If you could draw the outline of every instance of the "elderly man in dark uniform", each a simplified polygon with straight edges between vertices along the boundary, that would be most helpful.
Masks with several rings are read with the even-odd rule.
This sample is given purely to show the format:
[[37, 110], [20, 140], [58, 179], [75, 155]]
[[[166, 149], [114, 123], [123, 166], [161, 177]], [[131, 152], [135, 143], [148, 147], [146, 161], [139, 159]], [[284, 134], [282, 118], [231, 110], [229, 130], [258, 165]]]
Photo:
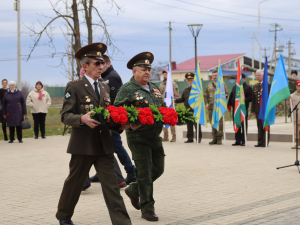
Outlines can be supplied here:
[[[82, 48], [76, 52], [75, 57], [80, 60], [86, 72], [84, 77], [80, 80], [72, 83], [66, 92], [61, 114], [62, 123], [72, 126], [72, 130], [67, 152], [71, 154], [70, 167], [69, 175], [65, 181], [58, 205], [58, 209], [56, 216], [61, 225], [73, 225], [71, 218], [78, 200], [85, 180], [92, 165], [94, 165], [99, 177], [104, 197], [110, 216], [113, 225], [130, 225], [131, 221], [124, 204], [117, 182], [117, 176], [114, 170], [114, 154], [113, 145], [108, 127], [102, 125], [97, 121], [90, 118], [90, 115], [93, 111], [86, 113], [86, 111], [98, 106], [106, 107], [109, 100], [104, 96], [109, 94], [109, 87], [97, 80], [101, 75], [101, 69], [105, 64], [101, 55], [108, 49], [104, 43], [93, 43]], [[118, 132], [120, 127], [113, 128]]]
[[[130, 199], [132, 204], [137, 210], [141, 209], [142, 217], [143, 218], [149, 221], [158, 221], [157, 215], [155, 214], [153, 192], [153, 182], [164, 173], [164, 160], [165, 156], [162, 144], [162, 139], [160, 136], [163, 126], [162, 124], [155, 124], [153, 125], [144, 125], [139, 127], [135, 127], [136, 129], [129, 128], [126, 131], [128, 145], [132, 153], [132, 157], [135, 163], [136, 169], [136, 176], [137, 182], [131, 183], [129, 187], [125, 189], [125, 192]], [[137, 55], [130, 60], [127, 65], [128, 69], [132, 70], [133, 76], [130, 81], [122, 86], [116, 97], [114, 105], [117, 106], [127, 106], [148, 107], [150, 103], [158, 107], [165, 106], [163, 98], [157, 86], [153, 83], [149, 82], [151, 67], [154, 57], [152, 53], [148, 52], [144, 52]], [[128, 128], [128, 124], [124, 129]]]
[[[247, 136], [248, 124], [248, 112], [249, 104], [252, 100], [252, 87], [246, 83], [246, 78], [245, 74], [242, 74], [243, 90], [244, 90], [245, 98], [246, 113], [245, 117], [246, 127], [246, 134]], [[233, 146], [237, 146], [242, 145], [240, 146], [245, 146], [245, 137], [244, 122], [243, 122], [235, 135], [235, 143], [231, 145]], [[233, 119], [234, 117], [235, 102], [236, 88], [236, 84], [232, 89], [232, 90], [229, 97], [228, 104], [228, 108], [230, 111], [232, 107], [233, 110]]]
[[[190, 106], [188, 102], [191, 90], [192, 87], [195, 74], [193, 73], [188, 73], [186, 74], [185, 75], [186, 80], [187, 78], [188, 86], [183, 91], [181, 98], [177, 98], [175, 101], [175, 103], [179, 103], [184, 102], [184, 107], [185, 105], [186, 109], [190, 109], [189, 111], [193, 113], [194, 111]], [[193, 142], [194, 134], [193, 127], [195, 127], [197, 134], [198, 124], [196, 123], [192, 123], [194, 124], [187, 123], [187, 138], [188, 140], [183, 143], [188, 143]], [[199, 140], [198, 142], [200, 143], [202, 139], [202, 136], [201, 125], [199, 125]]]
[[[261, 70], [257, 70], [256, 72], [256, 76], [258, 83], [257, 82], [254, 86], [253, 84], [252, 98], [251, 111], [253, 113], [251, 114], [256, 116], [258, 132], [258, 144], [254, 146], [256, 147], [266, 147], [265, 144], [266, 132], [263, 127], [262, 120], [258, 119], [259, 114], [260, 110], [261, 99], [262, 91], [262, 87], [264, 72]], [[268, 135], [268, 142], [269, 144], [270, 136], [270, 128], [269, 126]], [[270, 82], [268, 85], [268, 89], [270, 90]]]

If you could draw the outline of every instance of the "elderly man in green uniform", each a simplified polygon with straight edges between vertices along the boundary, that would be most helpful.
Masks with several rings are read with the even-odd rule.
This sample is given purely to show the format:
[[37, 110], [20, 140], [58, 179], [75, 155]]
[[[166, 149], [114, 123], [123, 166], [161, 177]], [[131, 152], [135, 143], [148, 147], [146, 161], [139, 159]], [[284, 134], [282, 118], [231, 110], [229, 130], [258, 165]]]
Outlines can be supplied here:
[[[163, 82], [160, 83], [159, 89], [164, 99], [165, 95], [165, 94], [167, 79], [168, 74], [166, 70], [162, 71], [163, 78]], [[173, 87], [174, 100], [175, 99], [180, 97], [179, 93], [179, 89], [177, 84], [173, 81], [172, 83]], [[172, 138], [170, 141], [171, 142], [176, 142], [176, 135], [175, 126], [170, 126]], [[169, 141], [169, 137], [168, 128], [163, 127], [163, 129], [164, 137], [162, 141], [165, 142]]]
[[[177, 98], [175, 101], [175, 103], [179, 103], [184, 102], [184, 107], [185, 105], [186, 109], [190, 109], [191, 110], [189, 111], [193, 113], [194, 111], [190, 106], [188, 102], [190, 94], [194, 79], [195, 74], [193, 73], [189, 73], [185, 74], [185, 76], [186, 80], [187, 78], [188, 86], [183, 91], [181, 98]], [[192, 123], [194, 124], [188, 123], [187, 124], [187, 138], [188, 140], [183, 143], [187, 143], [194, 142], [193, 140], [194, 138], [194, 134], [193, 127], [195, 127], [197, 134], [198, 124], [196, 123]], [[198, 142], [201, 143], [202, 135], [201, 126], [199, 123], [199, 138]]]
[[[211, 123], [212, 119], [214, 104], [215, 92], [217, 85], [217, 79], [218, 71], [216, 70], [215, 69], [212, 73], [212, 78], [213, 82], [208, 83], [205, 89], [204, 95], [204, 99], [206, 106], [207, 110], [208, 108], [209, 120]], [[212, 127], [212, 132], [213, 140], [208, 144], [212, 145], [216, 144], [220, 145], [222, 144], [223, 128], [223, 118], [221, 118], [219, 124], [219, 131]], [[227, 99], [228, 94], [228, 90], [225, 84], [224, 82], [224, 84], [226, 97]]]
[[[80, 60], [86, 72], [82, 79], [70, 84], [66, 92], [61, 113], [61, 119], [64, 124], [72, 126], [72, 130], [67, 151], [71, 155], [69, 175], [65, 181], [59, 202], [56, 217], [59, 221], [60, 225], [73, 225], [71, 218], [73, 215], [75, 207], [79, 199], [82, 188], [86, 178], [92, 165], [94, 165], [101, 183], [102, 190], [104, 197], [110, 216], [113, 225], [131, 225], [131, 221], [127, 212], [117, 181], [117, 176], [114, 170], [114, 152], [113, 145], [108, 127], [102, 125], [97, 121], [90, 118], [90, 115], [93, 111], [86, 113], [86, 111], [95, 107], [105, 107], [111, 101], [104, 96], [109, 96], [110, 88], [97, 80], [101, 75], [101, 69], [105, 64], [102, 57], [107, 48], [105, 44], [101, 43], [93, 43], [82, 48], [76, 52], [75, 57]], [[118, 132], [121, 127], [109, 128]]]
[[[132, 153], [132, 157], [135, 163], [136, 169], [136, 182], [131, 183], [129, 187], [125, 189], [125, 192], [130, 199], [132, 204], [137, 210], [141, 209], [142, 217], [143, 218], [149, 221], [158, 221], [158, 217], [155, 213], [153, 194], [153, 182], [163, 174], [164, 170], [164, 161], [165, 155], [160, 134], [162, 130], [162, 125], [153, 124], [155, 125], [145, 125], [136, 127], [132, 127], [132, 125], [125, 125], [122, 129], [126, 129], [127, 141], [129, 147]], [[152, 53], [148, 52], [144, 52], [137, 55], [130, 60], [127, 65], [127, 68], [132, 70], [133, 76], [130, 81], [121, 87], [116, 97], [114, 105], [117, 106], [123, 106], [148, 107], [150, 103], [158, 107], [165, 106], [163, 98], [157, 86], [153, 83], [149, 82], [151, 67], [154, 57]]]

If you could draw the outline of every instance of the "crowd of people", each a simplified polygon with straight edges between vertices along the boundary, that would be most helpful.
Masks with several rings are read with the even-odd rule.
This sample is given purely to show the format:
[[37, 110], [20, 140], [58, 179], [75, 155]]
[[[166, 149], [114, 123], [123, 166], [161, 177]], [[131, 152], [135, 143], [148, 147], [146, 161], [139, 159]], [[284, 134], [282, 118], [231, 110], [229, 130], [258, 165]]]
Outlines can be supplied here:
[[[43, 88], [42, 82], [38, 81], [35, 86], [34, 90], [29, 93], [26, 99], [21, 91], [17, 88], [15, 81], [7, 81], [7, 79], [2, 79], [2, 87], [0, 90], [0, 119], [4, 136], [4, 140], [9, 143], [13, 143], [15, 139], [15, 132], [16, 132], [19, 143], [23, 143], [22, 136], [22, 124], [27, 118], [27, 109], [26, 105], [30, 108], [33, 117], [34, 123], [34, 127], [35, 139], [38, 139], [39, 129], [41, 130], [41, 137], [45, 139], [45, 122], [47, 113], [49, 108], [51, 104], [51, 99], [49, 94]], [[7, 127], [9, 128], [9, 140], [8, 142]]]
[[[61, 114], [62, 123], [72, 127], [67, 153], [71, 154], [69, 173], [64, 183], [57, 208], [56, 217], [61, 225], [72, 225], [72, 217], [81, 192], [88, 189], [92, 182], [100, 182], [105, 202], [113, 225], [130, 225], [131, 221], [120, 192], [120, 188], [125, 188], [125, 192], [134, 208], [141, 211], [141, 217], [148, 221], [158, 221], [159, 219], [155, 212], [153, 192], [153, 183], [164, 173], [165, 163], [165, 154], [162, 142], [169, 141], [168, 129], [164, 128], [162, 124], [157, 124], [150, 126], [135, 125], [128, 123], [123, 125], [107, 126], [91, 118], [94, 108], [100, 106], [106, 108], [111, 105], [117, 106], [125, 106], [146, 107], [152, 104], [158, 107], [166, 106], [163, 96], [166, 88], [167, 78], [167, 71], [162, 72], [164, 79], [159, 88], [154, 83], [149, 82], [151, 67], [155, 56], [150, 52], [143, 52], [133, 57], [127, 64], [127, 68], [132, 71], [132, 78], [124, 85], [122, 79], [112, 65], [110, 58], [105, 54], [107, 47], [102, 43], [93, 43], [82, 48], [76, 52], [75, 57], [81, 62], [80, 79], [67, 83]], [[17, 89], [15, 82], [4, 79], [0, 91], [1, 111], [0, 118], [5, 140], [8, 140], [6, 126], [9, 127], [9, 144], [14, 141], [14, 134], [16, 129], [18, 142], [22, 143], [22, 123], [27, 115], [27, 107], [31, 109], [34, 122], [34, 138], [38, 139], [40, 131], [42, 138], [45, 138], [45, 122], [47, 113], [51, 103], [50, 95], [43, 88], [43, 84], [39, 81], [35, 84], [35, 88], [28, 94], [26, 101], [21, 91]], [[266, 132], [264, 132], [259, 116], [263, 77], [263, 71], [259, 69], [256, 73], [257, 83], [252, 87], [246, 83], [246, 78], [243, 73], [242, 78], [245, 97], [246, 113], [251, 102], [251, 114], [256, 116], [258, 132], [258, 143], [254, 147], [265, 147]], [[217, 86], [217, 72], [215, 69], [212, 73], [212, 81], [207, 84], [204, 91], [204, 100], [208, 115], [209, 121], [211, 121], [214, 107], [214, 97]], [[186, 108], [193, 112], [188, 101], [195, 75], [190, 72], [185, 75], [188, 84], [180, 97], [178, 87], [173, 81], [173, 90], [176, 104], [183, 103]], [[248, 126], [248, 113], [241, 127], [235, 135], [235, 142], [232, 146], [245, 146], [245, 137]], [[194, 129], [199, 129], [198, 143], [202, 140], [201, 126], [195, 123], [187, 124], [187, 143], [194, 142]], [[219, 130], [212, 128], [212, 140], [209, 145], [222, 145], [223, 121], [221, 117]], [[236, 86], [234, 86], [229, 96], [226, 84], [225, 91], [229, 110], [235, 109], [235, 98]], [[300, 80], [295, 85], [295, 91], [291, 96], [292, 105], [298, 104], [300, 97]], [[132, 161], [123, 145], [120, 134], [124, 131], [126, 132], [127, 142], [132, 155]], [[125, 179], [122, 174], [114, 152], [128, 175]], [[176, 142], [175, 128], [171, 126], [171, 142]], [[89, 171], [93, 164], [97, 173], [89, 178]], [[163, 132], [163, 138], [159, 135]]]

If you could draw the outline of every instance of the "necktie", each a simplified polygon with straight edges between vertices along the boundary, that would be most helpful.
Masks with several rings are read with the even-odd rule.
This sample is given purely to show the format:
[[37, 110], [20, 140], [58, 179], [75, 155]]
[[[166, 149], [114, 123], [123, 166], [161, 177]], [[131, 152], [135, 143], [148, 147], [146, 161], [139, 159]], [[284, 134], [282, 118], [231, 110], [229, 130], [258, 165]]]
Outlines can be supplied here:
[[96, 81], [94, 82], [95, 92], [97, 96], [98, 100], [100, 100], [100, 96], [98, 88], [98, 87], [97, 83], [98, 84]]

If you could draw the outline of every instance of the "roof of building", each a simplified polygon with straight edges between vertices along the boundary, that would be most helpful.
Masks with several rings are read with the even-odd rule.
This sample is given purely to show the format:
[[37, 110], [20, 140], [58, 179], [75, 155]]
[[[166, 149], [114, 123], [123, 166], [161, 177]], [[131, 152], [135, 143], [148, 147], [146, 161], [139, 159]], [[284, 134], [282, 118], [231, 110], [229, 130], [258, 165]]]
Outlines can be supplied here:
[[[240, 53], [238, 54], [232, 54], [220, 55], [200, 56], [197, 57], [197, 61], [200, 61], [200, 66], [202, 71], [205, 70], [210, 70], [216, 68], [218, 65], [220, 59], [221, 61], [221, 65], [222, 65], [233, 60], [245, 55], [247, 54], [245, 53]], [[176, 69], [173, 69], [172, 72], [176, 72], [193, 71], [195, 68], [195, 58], [192, 58], [188, 60], [183, 62], [176, 65]]]

